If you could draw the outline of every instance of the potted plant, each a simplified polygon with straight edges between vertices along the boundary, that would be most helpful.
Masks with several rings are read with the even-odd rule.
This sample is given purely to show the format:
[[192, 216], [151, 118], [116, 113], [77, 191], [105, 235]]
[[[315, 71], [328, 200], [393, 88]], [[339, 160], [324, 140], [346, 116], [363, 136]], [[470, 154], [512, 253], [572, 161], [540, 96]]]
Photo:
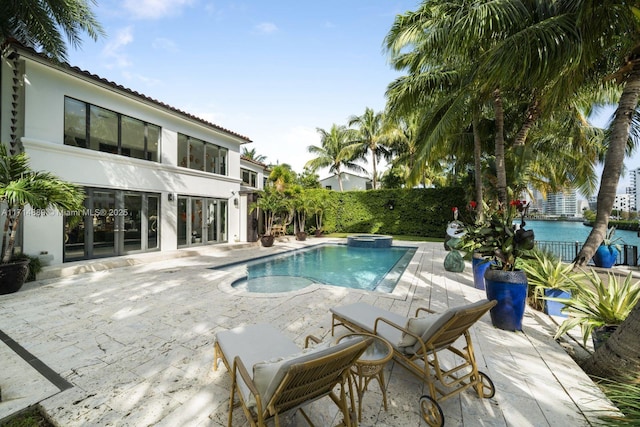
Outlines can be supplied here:
[[[564, 317], [567, 317], [561, 310], [564, 308], [566, 300], [571, 297], [571, 291], [576, 280], [583, 276], [583, 272], [574, 272], [574, 264], [563, 263], [561, 259], [553, 254], [540, 251], [534, 251], [533, 258], [524, 260], [521, 264], [521, 268], [527, 275], [529, 289], [530, 305], [539, 310], [544, 310], [547, 314]], [[554, 300], [546, 299], [551, 296]]]
[[311, 201], [308, 196], [301, 187], [294, 195], [293, 202], [295, 222], [296, 233], [296, 239], [300, 241], [306, 240], [307, 235], [305, 231], [306, 221], [306, 217], [307, 213], [311, 211]]
[[[501, 329], [510, 330], [521, 330], [528, 289], [528, 285], [526, 273], [518, 268], [517, 264], [520, 259], [528, 256], [534, 245], [534, 231], [526, 230], [524, 218], [529, 208], [529, 202], [518, 200], [514, 200], [505, 206], [499, 203], [498, 208], [476, 223], [467, 225], [465, 234], [462, 238], [464, 247], [490, 259], [490, 265], [484, 274], [486, 291], [488, 299], [498, 301], [497, 305], [492, 308], [490, 312], [493, 325]], [[514, 219], [520, 215], [520, 224], [514, 224]]]
[[593, 256], [594, 263], [597, 267], [610, 268], [614, 265], [621, 250], [620, 244], [615, 243], [621, 239], [619, 238], [614, 238], [616, 227], [610, 227], [607, 231], [605, 237]]
[[[572, 294], [570, 299], [564, 301], [565, 305], [563, 312], [569, 316], [559, 327], [555, 337], [556, 339], [575, 327], [580, 326], [585, 346], [591, 334], [595, 350], [606, 341], [606, 339], [627, 317], [636, 304], [640, 303], [640, 281], [634, 281], [631, 271], [621, 283], [617, 276], [609, 271], [606, 275], [607, 281], [603, 280], [603, 274], [599, 274], [592, 268], [589, 273], [583, 272], [581, 279], [569, 278], [572, 285]], [[555, 298], [547, 298], [551, 300], [558, 300]]]
[[23, 152], [13, 155], [9, 154], [5, 145], [0, 143], [0, 198], [5, 214], [2, 245], [2, 259], [0, 263], [0, 294], [15, 292], [21, 288], [28, 274], [29, 257], [19, 259], [14, 252], [17, 233], [23, 213], [28, 206], [32, 215], [44, 215], [58, 211], [78, 211], [82, 209], [84, 197], [82, 189], [74, 184], [66, 182], [48, 172], [38, 171], [33, 171], [30, 167], [28, 156]]
[[265, 232], [261, 237], [261, 242], [264, 247], [269, 247], [273, 245], [275, 239], [272, 230], [276, 216], [283, 206], [284, 200], [283, 195], [272, 187], [267, 187], [260, 192], [257, 200], [250, 205], [250, 213], [257, 209], [259, 209], [264, 215]]

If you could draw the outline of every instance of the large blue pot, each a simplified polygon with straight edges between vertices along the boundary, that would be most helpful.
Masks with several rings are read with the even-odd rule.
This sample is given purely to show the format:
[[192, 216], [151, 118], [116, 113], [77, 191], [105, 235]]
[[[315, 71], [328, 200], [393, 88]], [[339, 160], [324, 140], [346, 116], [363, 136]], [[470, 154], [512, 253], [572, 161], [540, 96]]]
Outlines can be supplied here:
[[522, 323], [526, 302], [528, 286], [526, 274], [522, 271], [507, 271], [487, 269], [484, 276], [487, 298], [490, 300], [496, 300], [498, 304], [489, 311], [493, 325], [500, 329], [513, 331], [522, 330]]
[[[545, 312], [550, 315], [564, 317], [568, 316], [560, 311], [567, 305], [562, 302], [555, 301], [545, 300]], [[549, 297], [569, 299], [572, 296], [569, 292], [558, 289], [545, 289], [544, 292], [545, 296]]]
[[472, 259], [472, 264], [474, 283], [474, 287], [478, 289], [485, 290], [484, 274], [487, 269], [491, 264], [488, 259], [482, 257], [478, 258], [475, 255]]
[[615, 246], [607, 245], [600, 245], [596, 251], [593, 257], [594, 264], [598, 267], [610, 268], [616, 263], [619, 252]]

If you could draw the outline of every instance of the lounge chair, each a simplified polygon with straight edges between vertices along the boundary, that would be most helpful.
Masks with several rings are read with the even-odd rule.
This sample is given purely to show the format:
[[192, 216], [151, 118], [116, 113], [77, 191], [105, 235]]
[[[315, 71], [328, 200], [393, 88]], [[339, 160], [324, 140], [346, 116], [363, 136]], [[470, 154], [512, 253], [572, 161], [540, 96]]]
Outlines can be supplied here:
[[[418, 308], [414, 318], [408, 318], [368, 304], [360, 302], [331, 309], [332, 315], [332, 336], [335, 331], [335, 327], [341, 325], [354, 332], [367, 332], [380, 336], [388, 341], [394, 349], [394, 359], [423, 381], [428, 386], [429, 394], [421, 397], [420, 402], [423, 418], [430, 426], [442, 426], [444, 422], [444, 415], [438, 402], [442, 401], [471, 387], [475, 388], [479, 397], [491, 398], [495, 393], [495, 388], [490, 378], [478, 370], [468, 329], [497, 303], [493, 301], [483, 300], [473, 304], [452, 308], [438, 315], [426, 308]], [[455, 343], [462, 335], [465, 341], [462, 345]], [[443, 366], [443, 362], [456, 365], [448, 369]], [[422, 311], [429, 313], [420, 317]]]
[[[268, 324], [255, 324], [217, 333], [214, 347], [214, 369], [217, 370], [218, 360], [222, 360], [230, 375], [232, 382], [230, 395], [228, 425], [232, 426], [233, 409], [236, 395], [251, 426], [264, 426], [267, 420], [274, 419], [276, 427], [280, 425], [279, 415], [290, 410], [299, 409], [307, 422], [313, 425], [301, 406], [328, 395], [343, 415], [342, 426], [355, 425], [356, 420], [349, 407], [346, 397], [349, 385], [348, 377], [350, 368], [370, 343], [371, 339], [356, 339], [333, 345], [329, 343], [320, 344], [302, 351], [285, 335]], [[310, 341], [319, 342], [317, 338], [310, 336], [306, 339], [305, 347], [309, 346]], [[339, 395], [333, 390], [340, 384]]]

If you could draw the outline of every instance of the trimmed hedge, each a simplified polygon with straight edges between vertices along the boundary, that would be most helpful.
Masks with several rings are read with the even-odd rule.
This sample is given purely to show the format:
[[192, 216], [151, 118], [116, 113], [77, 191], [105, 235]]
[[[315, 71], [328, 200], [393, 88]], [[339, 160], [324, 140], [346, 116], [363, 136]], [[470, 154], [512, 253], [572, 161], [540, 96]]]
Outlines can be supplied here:
[[[328, 195], [328, 206], [324, 213], [323, 231], [330, 233], [370, 233], [444, 238], [448, 222], [453, 219], [452, 208], [465, 206], [464, 191], [460, 188], [393, 189], [341, 192], [325, 190], [305, 190], [309, 192], [326, 191]], [[314, 219], [312, 214], [309, 219], [309, 225], [313, 224]]]

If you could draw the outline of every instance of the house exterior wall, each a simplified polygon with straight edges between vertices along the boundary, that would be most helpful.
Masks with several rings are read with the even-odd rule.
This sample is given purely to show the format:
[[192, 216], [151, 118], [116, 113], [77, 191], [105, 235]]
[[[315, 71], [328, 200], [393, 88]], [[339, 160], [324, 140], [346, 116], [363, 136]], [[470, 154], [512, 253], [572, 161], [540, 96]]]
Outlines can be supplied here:
[[[93, 80], [69, 71], [64, 71], [28, 56], [21, 58], [24, 68], [21, 104], [24, 110], [22, 144], [31, 161], [32, 169], [49, 171], [65, 180], [87, 187], [154, 193], [159, 195], [160, 204], [159, 251], [178, 249], [176, 200], [178, 196], [202, 197], [228, 200], [227, 226], [226, 239], [233, 242], [234, 236], [242, 236], [239, 209], [233, 202], [233, 194], [240, 193], [240, 145], [248, 141], [158, 106], [147, 100], [119, 91], [111, 85]], [[156, 125], [161, 127], [158, 162], [144, 160], [77, 147], [64, 145], [65, 97], [69, 97]], [[54, 256], [53, 265], [63, 261], [65, 233], [63, 216], [58, 215], [40, 217], [26, 214], [23, 221], [23, 251], [34, 256], [45, 250]], [[178, 132], [227, 149], [227, 175], [209, 173], [177, 166], [177, 150]], [[0, 105], [2, 142], [6, 144], [9, 139], [9, 111], [11, 107], [12, 62], [3, 58]]]
[[[358, 176], [353, 174], [341, 173], [343, 191], [348, 191], [367, 190], [367, 184], [370, 180], [367, 178]], [[323, 189], [329, 187], [334, 191], [340, 191], [340, 186], [337, 175], [334, 175], [321, 180], [320, 179], [320, 183]]]

